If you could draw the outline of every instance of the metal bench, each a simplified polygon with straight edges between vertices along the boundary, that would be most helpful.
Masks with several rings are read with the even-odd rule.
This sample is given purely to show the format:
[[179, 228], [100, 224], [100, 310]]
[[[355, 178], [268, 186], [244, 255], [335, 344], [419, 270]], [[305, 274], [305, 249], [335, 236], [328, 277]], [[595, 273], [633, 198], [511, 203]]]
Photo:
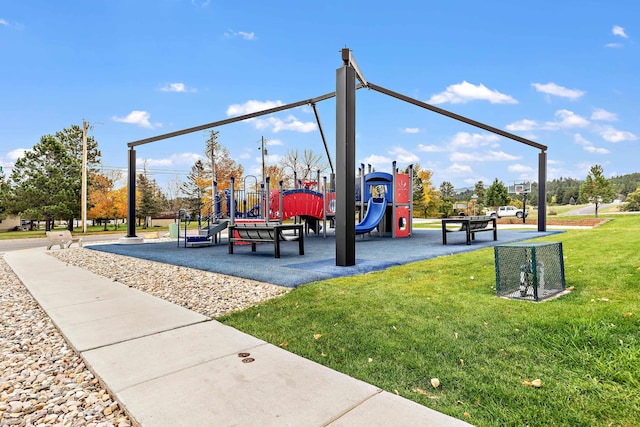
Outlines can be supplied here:
[[[452, 232], [466, 232], [466, 244], [470, 245], [472, 240], [475, 240], [475, 233], [486, 231], [493, 231], [493, 240], [497, 242], [497, 222], [495, 217], [483, 216], [472, 216], [470, 217], [463, 217], [442, 219], [442, 234], [443, 244], [447, 245], [447, 233]], [[446, 227], [451, 224], [460, 224], [460, 227], [452, 228], [448, 228]], [[492, 227], [488, 227], [489, 223], [492, 223]]]
[[[298, 241], [299, 245], [299, 255], [304, 255], [304, 247], [303, 224], [285, 224], [262, 222], [253, 222], [249, 223], [239, 223], [229, 226], [229, 254], [234, 254], [234, 244], [242, 242], [251, 244], [252, 252], [256, 252], [256, 243], [274, 243], [275, 258], [280, 258], [280, 242], [285, 241]], [[293, 234], [285, 234], [284, 231], [293, 231]]]

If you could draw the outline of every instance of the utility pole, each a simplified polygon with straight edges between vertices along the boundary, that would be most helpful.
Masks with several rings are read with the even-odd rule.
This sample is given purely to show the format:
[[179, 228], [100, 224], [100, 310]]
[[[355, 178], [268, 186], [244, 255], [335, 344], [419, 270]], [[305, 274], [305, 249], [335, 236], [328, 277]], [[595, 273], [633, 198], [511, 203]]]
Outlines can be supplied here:
[[[212, 179], [211, 196], [211, 211], [215, 216], [217, 213], [215, 210], [215, 201], [216, 181], [215, 154], [215, 148], [218, 132], [219, 131], [210, 130], [210, 137], [208, 143], [210, 144], [209, 148], [211, 161]], [[215, 217], [214, 220], [218, 220]]]
[[87, 207], [87, 137], [88, 123], [83, 119], [83, 139], [82, 162], [82, 167], [81, 200], [81, 210], [82, 232], [86, 234]]
[[265, 191], [269, 191], [266, 187], [265, 166], [265, 154], [268, 154], [265, 149], [265, 139], [263, 135], [261, 138], [261, 147], [262, 167], [262, 176], [263, 186], [265, 187]]

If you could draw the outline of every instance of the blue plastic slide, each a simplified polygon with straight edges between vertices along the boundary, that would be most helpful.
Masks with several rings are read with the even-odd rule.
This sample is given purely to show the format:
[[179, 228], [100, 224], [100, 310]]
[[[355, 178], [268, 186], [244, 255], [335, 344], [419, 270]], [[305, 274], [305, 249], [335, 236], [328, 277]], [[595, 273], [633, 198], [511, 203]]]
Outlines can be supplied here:
[[386, 198], [370, 198], [368, 202], [366, 214], [362, 221], [355, 226], [356, 235], [368, 233], [375, 229], [382, 219], [384, 215], [387, 205]]

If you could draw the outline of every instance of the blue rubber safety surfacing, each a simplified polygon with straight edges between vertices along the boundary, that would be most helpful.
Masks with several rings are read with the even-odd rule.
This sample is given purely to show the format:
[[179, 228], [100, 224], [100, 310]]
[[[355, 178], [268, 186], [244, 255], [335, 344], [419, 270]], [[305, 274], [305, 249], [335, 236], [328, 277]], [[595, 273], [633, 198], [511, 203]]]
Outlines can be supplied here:
[[[294, 287], [311, 282], [339, 277], [352, 276], [385, 269], [390, 267], [447, 255], [471, 251], [500, 244], [526, 240], [555, 234], [562, 231], [498, 230], [498, 241], [492, 241], [492, 233], [479, 233], [471, 245], [465, 245], [465, 233], [449, 233], [447, 245], [442, 245], [441, 229], [414, 229], [411, 237], [398, 239], [368, 235], [356, 237], [356, 265], [347, 267], [335, 266], [335, 237], [331, 234], [325, 238], [315, 235], [305, 236], [305, 255], [298, 255], [298, 242], [281, 242], [281, 259], [274, 258], [273, 244], [257, 244], [257, 252], [251, 252], [251, 245], [235, 245], [233, 254], [228, 254], [228, 245], [226, 239], [216, 245], [190, 248], [176, 247], [176, 241], [138, 244], [107, 244], [86, 246], [90, 249], [191, 268], [261, 281], [287, 287]], [[493, 261], [493, 253], [485, 255]]]

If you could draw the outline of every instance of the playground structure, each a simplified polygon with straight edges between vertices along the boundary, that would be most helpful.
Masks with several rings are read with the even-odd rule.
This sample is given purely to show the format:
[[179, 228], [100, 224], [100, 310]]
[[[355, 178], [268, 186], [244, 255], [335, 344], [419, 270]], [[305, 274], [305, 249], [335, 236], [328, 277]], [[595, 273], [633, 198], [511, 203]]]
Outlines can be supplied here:
[[[181, 238], [185, 248], [189, 247], [208, 246], [216, 242], [220, 239], [222, 231], [227, 228], [229, 221], [225, 219], [215, 218], [211, 215], [206, 217], [207, 226], [204, 229], [201, 222], [202, 218], [198, 216], [198, 235], [188, 235], [187, 230], [191, 219], [189, 214], [186, 209], [179, 209], [176, 215], [177, 227], [177, 247], [180, 247]], [[180, 234], [180, 224], [184, 224], [182, 236]]]
[[[335, 216], [335, 192], [328, 187], [326, 176], [321, 180], [319, 171], [315, 181], [305, 181], [295, 180], [294, 189], [285, 190], [281, 181], [278, 189], [270, 189], [266, 198], [267, 193], [262, 185], [259, 191], [252, 193], [247, 192], [245, 177], [243, 190], [235, 190], [235, 178], [231, 178], [230, 188], [225, 191], [227, 215], [231, 223], [257, 219], [269, 222], [282, 222], [289, 219], [304, 221], [308, 233], [309, 228], [317, 234], [321, 231], [326, 238], [327, 222], [331, 225]], [[381, 236], [390, 234], [392, 238], [409, 237], [411, 233], [412, 203], [412, 180], [413, 168], [410, 164], [408, 174], [399, 173], [393, 161], [391, 174], [383, 172], [374, 172], [364, 173], [364, 164], [360, 170], [360, 175], [356, 179], [356, 189], [354, 203], [359, 205], [359, 221], [355, 226], [356, 234], [360, 235], [370, 233], [377, 228]], [[266, 186], [269, 187], [270, 178], [266, 177]], [[243, 211], [236, 208], [239, 204], [243, 205]]]
[[381, 235], [390, 232], [392, 238], [410, 237], [412, 230], [413, 202], [412, 197], [413, 191], [412, 184], [413, 166], [409, 165], [409, 174], [397, 173], [396, 162], [392, 162], [392, 174], [381, 172], [370, 172], [370, 165], [368, 174], [364, 173], [365, 168], [363, 163], [359, 171], [359, 179], [356, 183], [355, 200], [358, 207], [360, 221], [355, 227], [356, 235], [368, 233], [377, 228]]
[[355, 184], [353, 178], [355, 174], [356, 120], [356, 91], [361, 88], [366, 88], [442, 115], [540, 150], [538, 157], [538, 198], [539, 202], [538, 231], [546, 231], [546, 210], [547, 146], [415, 99], [374, 84], [365, 79], [353, 57], [351, 50], [346, 47], [341, 50], [342, 65], [336, 69], [335, 80], [335, 92], [304, 100], [176, 131], [128, 143], [128, 199], [127, 236], [123, 238], [124, 243], [140, 241], [136, 234], [135, 226], [136, 210], [136, 147], [141, 145], [175, 137], [286, 110], [309, 104], [313, 108], [326, 149], [326, 143], [316, 108], [316, 103], [336, 97], [336, 136], [335, 140], [336, 156], [335, 192], [336, 196], [335, 222], [336, 234], [336, 266], [355, 266], [355, 238], [356, 234], [355, 225], [352, 220], [355, 216], [355, 206], [353, 202], [355, 193]]

